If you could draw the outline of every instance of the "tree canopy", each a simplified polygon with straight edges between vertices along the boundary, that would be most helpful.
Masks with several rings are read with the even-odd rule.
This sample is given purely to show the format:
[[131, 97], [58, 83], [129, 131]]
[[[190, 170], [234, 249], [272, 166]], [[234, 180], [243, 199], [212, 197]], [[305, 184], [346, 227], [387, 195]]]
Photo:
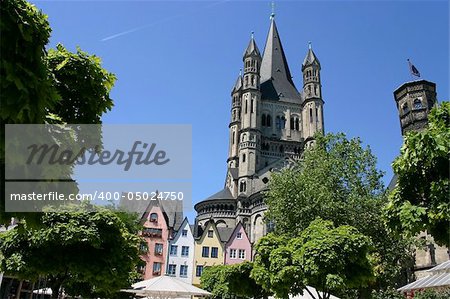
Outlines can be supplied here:
[[386, 207], [386, 214], [389, 225], [398, 231], [410, 235], [415, 235], [422, 231], [427, 230], [433, 237], [436, 243], [450, 247], [450, 169], [449, 165], [450, 151], [450, 102], [444, 102], [433, 108], [429, 115], [429, 127], [421, 132], [410, 132], [405, 136], [400, 155], [393, 163], [393, 167], [397, 180], [396, 186], [389, 196], [389, 202]]
[[331, 221], [325, 221], [319, 218], [315, 220], [303, 231], [299, 237], [288, 238], [271, 234], [263, 238], [256, 246], [255, 264], [251, 276], [268, 291], [273, 292], [278, 298], [288, 298], [289, 294], [294, 295], [301, 294], [306, 291], [310, 292], [305, 286], [312, 286], [322, 293], [309, 293], [315, 299], [328, 299], [331, 293], [351, 288], [356, 288], [365, 286], [374, 279], [370, 262], [368, 256], [370, 244], [369, 238], [361, 234], [354, 227], [348, 226], [335, 227]]
[[261, 298], [268, 293], [263, 291], [262, 287], [255, 282], [256, 281], [249, 276], [254, 266], [252, 262], [245, 261], [241, 263], [232, 265], [218, 265], [204, 268], [201, 278], [201, 286], [212, 293], [213, 297], [218, 298], [233, 298], [237, 296], [244, 298]]
[[47, 213], [42, 214], [42, 222], [39, 228], [28, 229], [25, 222], [21, 222], [18, 227], [0, 235], [0, 250], [2, 254], [0, 261], [0, 267], [2, 271], [19, 278], [33, 280], [40, 278], [45, 278], [52, 289], [55, 299], [62, 286], [66, 293], [74, 296], [79, 295], [91, 297], [100, 296], [108, 297], [122, 288], [129, 286], [131, 282], [137, 275], [135, 267], [139, 260], [138, 248], [140, 240], [135, 231], [130, 229], [137, 220], [133, 220], [126, 214], [103, 207], [80, 205], [68, 208], [67, 212]]
[[369, 238], [372, 244], [371, 255], [376, 280], [371, 287], [382, 288], [398, 283], [403, 274], [402, 270], [411, 263], [409, 242], [389, 232], [384, 222], [382, 210], [387, 201], [386, 193], [381, 179], [384, 174], [376, 168], [376, 159], [369, 148], [363, 148], [361, 141], [357, 138], [348, 140], [344, 134], [329, 134], [325, 135], [316, 135], [316, 142], [315, 146], [305, 151], [303, 158], [292, 166], [272, 175], [266, 195], [266, 202], [268, 206], [267, 219], [275, 223], [275, 233], [280, 234], [284, 233], [291, 237], [299, 236], [317, 217], [332, 221], [336, 226], [349, 225], [354, 227], [361, 233]]

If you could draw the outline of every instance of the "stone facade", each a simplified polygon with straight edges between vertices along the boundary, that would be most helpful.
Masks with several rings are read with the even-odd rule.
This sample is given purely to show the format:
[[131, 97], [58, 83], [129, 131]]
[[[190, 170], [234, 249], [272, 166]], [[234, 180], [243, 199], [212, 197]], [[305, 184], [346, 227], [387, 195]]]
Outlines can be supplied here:
[[[427, 127], [428, 123], [428, 115], [431, 109], [436, 105], [437, 101], [436, 84], [425, 80], [418, 80], [416, 81], [406, 82], [394, 91], [394, 97], [398, 111], [402, 135], [404, 135], [408, 132], [413, 131], [420, 131]], [[424, 241], [426, 247], [416, 249], [415, 254], [415, 262], [414, 273], [417, 279], [429, 275], [427, 270], [443, 262], [447, 261], [450, 257], [450, 253], [448, 248], [440, 246], [434, 243], [432, 236], [423, 231], [418, 237]], [[397, 180], [396, 176], [394, 176], [389, 186], [390, 190], [394, 188]]]
[[310, 45], [302, 65], [302, 89], [298, 91], [292, 79], [274, 17], [272, 17], [263, 55], [261, 56], [253, 35], [243, 56], [243, 73], [239, 74], [231, 92], [231, 119], [229, 125], [229, 141], [226, 178], [224, 189], [195, 205], [197, 230], [201, 233], [210, 220], [213, 219], [218, 227], [234, 228], [240, 221], [253, 244], [270, 230], [270, 225], [262, 221], [266, 210], [263, 194], [273, 171], [279, 170], [300, 157], [305, 147], [311, 146], [314, 141], [313, 137], [315, 133], [324, 131], [323, 106], [320, 71], [321, 65]]

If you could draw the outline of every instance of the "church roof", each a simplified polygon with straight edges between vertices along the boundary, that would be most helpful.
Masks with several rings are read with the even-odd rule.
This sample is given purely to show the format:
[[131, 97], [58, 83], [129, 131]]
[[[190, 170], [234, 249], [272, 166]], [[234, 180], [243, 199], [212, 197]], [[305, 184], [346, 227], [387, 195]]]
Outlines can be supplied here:
[[240, 90], [242, 86], [242, 77], [240, 73], [236, 81], [232, 91], [233, 92]]
[[225, 188], [220, 191], [212, 195], [205, 200], [222, 199], [234, 199], [231, 193], [228, 188]]
[[319, 66], [320, 64], [320, 63], [318, 59], [313, 51], [311, 47], [310, 47], [306, 56], [303, 62], [302, 66], [304, 67], [308, 65], [310, 65], [314, 62], [316, 62]]
[[292, 101], [296, 102], [301, 101], [301, 97], [294, 84], [288, 65], [276, 25], [275, 21], [272, 17], [272, 19], [265, 47], [260, 70], [262, 99], [288, 101]]
[[252, 36], [251, 39], [244, 53], [244, 57], [249, 56], [253, 54], [259, 56], [260, 56], [260, 52], [257, 46], [254, 38], [252, 34]]

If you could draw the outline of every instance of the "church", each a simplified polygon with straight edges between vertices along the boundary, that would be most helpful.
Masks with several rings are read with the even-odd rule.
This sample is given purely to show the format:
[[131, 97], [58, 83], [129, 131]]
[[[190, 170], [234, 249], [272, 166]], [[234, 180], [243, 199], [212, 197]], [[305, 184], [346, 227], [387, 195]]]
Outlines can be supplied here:
[[279, 170], [300, 157], [304, 149], [310, 147], [314, 142], [314, 133], [319, 132], [324, 133], [323, 104], [321, 85], [321, 65], [310, 44], [301, 67], [303, 82], [297, 82], [302, 88], [298, 90], [292, 78], [275, 20], [275, 16], [272, 12], [268, 34], [262, 55], [252, 34], [250, 41], [243, 54], [243, 73], [240, 73], [231, 91], [228, 157], [224, 188], [195, 205], [197, 215], [195, 221], [196, 229], [200, 232], [204, 229], [210, 220], [214, 220], [216, 226], [233, 229], [238, 223], [242, 224], [252, 243], [256, 242], [271, 229], [270, 224], [262, 221], [266, 210], [263, 193], [266, 189], [272, 172]]

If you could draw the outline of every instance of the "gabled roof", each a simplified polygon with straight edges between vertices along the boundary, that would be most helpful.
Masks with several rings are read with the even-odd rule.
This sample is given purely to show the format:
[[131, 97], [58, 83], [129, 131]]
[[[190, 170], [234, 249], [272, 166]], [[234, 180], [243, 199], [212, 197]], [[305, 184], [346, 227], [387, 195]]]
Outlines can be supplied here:
[[229, 240], [234, 231], [234, 229], [233, 228], [223, 227], [217, 227], [217, 229], [219, 236], [220, 240], [225, 243]]
[[[226, 239], [226, 243], [230, 243], [228, 242], [232, 241], [232, 238], [237, 232], [240, 228], [243, 228], [243, 226], [241, 222], [239, 221], [235, 227], [232, 231], [228, 239], [227, 241]], [[245, 230], [245, 229], [243, 230], [246, 237], [249, 242], [250, 242], [250, 240]]]
[[[260, 70], [262, 99], [276, 100], [293, 99], [301, 102], [301, 97], [294, 84], [288, 65], [278, 32], [274, 18], [272, 19], [265, 47]], [[265, 90], [262, 89], [265, 84]]]
[[254, 37], [252, 36], [250, 41], [245, 51], [243, 56], [245, 57], [253, 55], [256, 56], [260, 56], [260, 52], [256, 44]]
[[185, 217], [183, 221], [179, 226], [179, 228], [176, 233], [174, 237], [173, 238], [174, 241], [182, 232], [181, 227], [182, 229], [184, 225], [187, 224], [186, 227], [188, 227], [188, 229], [191, 233], [193, 236], [193, 227], [190, 225], [187, 217]]

